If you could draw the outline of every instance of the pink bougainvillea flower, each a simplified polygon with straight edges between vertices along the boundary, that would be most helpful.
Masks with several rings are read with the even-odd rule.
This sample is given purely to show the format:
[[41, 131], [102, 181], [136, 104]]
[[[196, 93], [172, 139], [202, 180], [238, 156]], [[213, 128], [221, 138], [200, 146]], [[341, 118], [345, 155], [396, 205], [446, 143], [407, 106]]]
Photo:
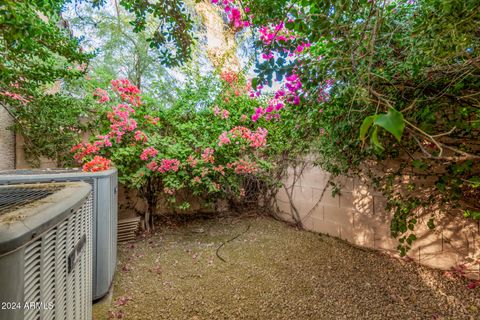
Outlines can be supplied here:
[[149, 147], [145, 149], [144, 149], [141, 155], [140, 154], [140, 159], [144, 161], [148, 160], [149, 158], [153, 158], [157, 156], [158, 152], [154, 147]]
[[155, 171], [158, 169], [158, 165], [156, 161], [151, 161], [153, 162], [148, 163], [146, 166], [148, 170]]
[[218, 146], [226, 145], [230, 144], [231, 141], [229, 137], [228, 138], [228, 134], [227, 132], [223, 132], [219, 137], [219, 141]]
[[137, 141], [144, 142], [144, 143], [148, 141], [147, 135], [143, 132], [139, 130], [137, 130], [136, 132], [135, 130], [134, 139]]
[[198, 163], [198, 158], [197, 160], [194, 156], [190, 155], [187, 159], [188, 160], [186, 160], [190, 167], [194, 168], [196, 167]]
[[106, 90], [104, 90], [100, 88], [96, 88], [94, 94], [93, 92], [93, 96], [99, 98], [99, 103], [104, 103], [110, 101], [110, 98]]
[[81, 163], [86, 156], [89, 155], [97, 153], [100, 149], [98, 145], [87, 143], [82, 142], [72, 147], [70, 151], [72, 153], [74, 153], [74, 158], [77, 162]]
[[31, 101], [28, 99], [27, 99], [20, 94], [7, 91], [2, 91], [1, 93], [0, 91], [0, 95], [2, 95], [6, 97], [8, 97], [14, 100], [18, 101], [24, 105], [25, 105]]
[[[268, 132], [266, 129], [260, 127], [255, 131], [253, 132], [249, 129], [245, 127], [241, 126], [236, 126], [228, 132], [223, 132], [219, 137], [219, 141], [218, 145], [221, 146], [226, 145], [231, 143], [231, 139], [237, 139], [239, 138], [247, 141], [252, 148], [258, 148], [262, 147], [266, 145], [266, 139]], [[238, 144], [238, 140], [236, 143]]]
[[267, 129], [259, 127], [249, 138], [251, 147], [256, 148], [264, 147], [266, 145], [267, 141], [266, 137], [268, 133]]
[[111, 81], [112, 91], [117, 92], [122, 100], [130, 103], [135, 106], [139, 106], [141, 103], [140, 91], [138, 87], [130, 83], [129, 79], [119, 79]]
[[214, 155], [214, 149], [210, 148], [206, 148], [203, 152], [201, 156], [204, 162], [207, 163], [214, 163], [214, 158], [213, 153]]
[[83, 171], [88, 172], [95, 172], [102, 171], [110, 169], [111, 165], [111, 161], [101, 156], [95, 156], [92, 160], [84, 164], [83, 169]]
[[162, 159], [158, 167], [157, 171], [161, 173], [172, 172], [176, 172], [179, 170], [180, 162], [178, 159]]
[[295, 105], [299, 105], [300, 104], [300, 100], [299, 96], [294, 96], [293, 100], [293, 104]]
[[270, 60], [274, 58], [274, 55], [271, 53], [266, 54], [268, 53], [262, 53], [262, 58], [266, 60]]
[[247, 161], [242, 159], [239, 160], [234, 162], [227, 165], [228, 168], [234, 169], [234, 172], [238, 174], [249, 174], [256, 173], [258, 170], [256, 163]]
[[145, 115], [144, 118], [145, 119], [146, 119], [148, 123], [150, 123], [154, 125], [157, 125], [160, 119], [157, 117], [153, 117], [149, 115]]
[[223, 110], [221, 118], [223, 119], [227, 119], [229, 117], [229, 113], [230, 114], [228, 110]]
[[[211, 3], [218, 5], [223, 6], [224, 11], [227, 13], [227, 17], [231, 25], [235, 31], [239, 31], [246, 27], [250, 26], [251, 24], [250, 18], [247, 16], [242, 18], [242, 13], [240, 9], [236, 6], [234, 2], [229, 0], [225, 0], [221, 1], [217, 0], [212, 0]], [[250, 13], [250, 8], [246, 7], [244, 10], [245, 14]]]
[[193, 179], [193, 182], [196, 183], [201, 183], [201, 178], [197, 176], [196, 175]]
[[224, 168], [224, 166], [223, 165], [220, 165], [213, 167], [213, 170], [216, 172], [220, 173], [221, 175], [225, 175]]

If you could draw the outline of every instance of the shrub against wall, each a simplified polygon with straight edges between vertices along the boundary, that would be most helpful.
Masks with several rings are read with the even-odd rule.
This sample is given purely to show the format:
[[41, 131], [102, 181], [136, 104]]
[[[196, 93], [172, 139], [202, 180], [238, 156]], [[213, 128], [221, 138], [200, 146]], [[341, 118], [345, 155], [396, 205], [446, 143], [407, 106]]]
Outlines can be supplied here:
[[[275, 121], [251, 122], [249, 114], [263, 102], [248, 96], [248, 84], [238, 74], [226, 71], [220, 74], [220, 79], [212, 75], [207, 78], [198, 79], [179, 91], [178, 100], [170, 107], [164, 108], [153, 103], [144, 103], [139, 89], [127, 80], [113, 80], [110, 90], [97, 88], [94, 93], [101, 114], [98, 129], [91, 143], [80, 143], [72, 148], [75, 159], [83, 164], [83, 169], [87, 171], [102, 170], [113, 164], [118, 168], [121, 182], [128, 187], [138, 189], [148, 206], [145, 218], [147, 230], [152, 226], [153, 218], [163, 200], [178, 208], [189, 208], [189, 202], [177, 203], [177, 194], [186, 191], [209, 202], [222, 198], [232, 201], [248, 198], [259, 198], [253, 193], [268, 189], [268, 183], [276, 183], [270, 176], [276, 168], [272, 161], [285, 146], [282, 132], [295, 131], [294, 127]], [[253, 186], [252, 181], [263, 184]]]

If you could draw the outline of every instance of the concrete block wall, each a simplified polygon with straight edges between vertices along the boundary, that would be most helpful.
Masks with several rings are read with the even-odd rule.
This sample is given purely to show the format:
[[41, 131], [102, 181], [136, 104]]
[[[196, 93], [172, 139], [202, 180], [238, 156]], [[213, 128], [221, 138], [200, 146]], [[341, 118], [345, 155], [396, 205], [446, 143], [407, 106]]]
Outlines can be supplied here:
[[[8, 113], [4, 108], [0, 107], [0, 170], [27, 169], [33, 168], [26, 159], [24, 148], [24, 139], [19, 135], [15, 135], [12, 131], [7, 129], [13, 122], [13, 121]], [[55, 168], [56, 166], [55, 162], [45, 158], [42, 158], [40, 162], [40, 168]]]
[[[19, 135], [16, 135], [15, 140], [16, 140], [15, 147], [15, 155], [16, 153], [15, 161], [15, 169], [31, 169], [32, 167], [26, 158], [24, 147], [25, 142], [23, 137]], [[42, 157], [40, 160], [39, 167], [40, 169], [51, 168], [57, 168], [55, 161]]]
[[[343, 186], [339, 194], [332, 196], [332, 187], [327, 184], [330, 174], [310, 165], [293, 185], [293, 171], [290, 171], [285, 183], [288, 188], [293, 188], [292, 198], [293, 204], [299, 213], [303, 227], [307, 230], [331, 235], [342, 239], [359, 246], [385, 251], [390, 254], [398, 256], [398, 241], [390, 235], [390, 222], [392, 215], [385, 210], [386, 200], [381, 194], [358, 179], [343, 177], [336, 178], [335, 182]], [[465, 264], [467, 268], [467, 275], [473, 277], [480, 278], [480, 224], [463, 218], [459, 212], [437, 212], [441, 217], [435, 220], [436, 226], [435, 230], [429, 230], [426, 224], [429, 217], [419, 217], [415, 232], [418, 238], [414, 243], [408, 254], [409, 258], [421, 264], [431, 267], [446, 270]], [[280, 216], [286, 220], [292, 220], [293, 212], [286, 190], [281, 189], [276, 198], [276, 202]]]

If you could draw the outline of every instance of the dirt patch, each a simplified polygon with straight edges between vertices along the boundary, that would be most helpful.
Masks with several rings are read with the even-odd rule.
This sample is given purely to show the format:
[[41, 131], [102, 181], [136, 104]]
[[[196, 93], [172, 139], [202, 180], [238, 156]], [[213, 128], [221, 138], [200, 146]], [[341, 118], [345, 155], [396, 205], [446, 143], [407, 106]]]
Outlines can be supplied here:
[[[151, 237], [132, 244], [119, 246], [118, 264], [112, 299], [94, 305], [94, 319], [99, 320], [111, 317], [130, 319], [197, 319], [434, 319], [480, 319], [480, 290], [467, 288], [462, 280], [446, 277], [444, 273], [397, 260], [377, 252], [359, 249], [333, 238], [295, 229], [281, 222], [262, 217], [238, 218], [230, 217], [189, 222], [181, 225], [164, 227]], [[240, 234], [240, 236], [222, 246], [218, 253], [226, 262], [222, 261], [216, 254], [218, 246]]]

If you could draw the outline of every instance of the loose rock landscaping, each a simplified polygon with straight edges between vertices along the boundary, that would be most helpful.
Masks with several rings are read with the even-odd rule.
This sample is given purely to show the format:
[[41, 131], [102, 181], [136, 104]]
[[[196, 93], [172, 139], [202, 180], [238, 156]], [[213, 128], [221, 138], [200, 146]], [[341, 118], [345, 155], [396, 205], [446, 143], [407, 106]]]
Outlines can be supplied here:
[[203, 219], [157, 227], [155, 234], [132, 243], [120, 245], [118, 253], [119, 262], [112, 295], [94, 305], [94, 320], [116, 318], [137, 319], [360, 319], [478, 319], [480, 315], [480, 298], [477, 291], [466, 288], [464, 280], [450, 276], [444, 272], [430, 269], [377, 252], [354, 247], [338, 239], [297, 229], [281, 222], [262, 216], [238, 217], [227, 216], [222, 218]]

